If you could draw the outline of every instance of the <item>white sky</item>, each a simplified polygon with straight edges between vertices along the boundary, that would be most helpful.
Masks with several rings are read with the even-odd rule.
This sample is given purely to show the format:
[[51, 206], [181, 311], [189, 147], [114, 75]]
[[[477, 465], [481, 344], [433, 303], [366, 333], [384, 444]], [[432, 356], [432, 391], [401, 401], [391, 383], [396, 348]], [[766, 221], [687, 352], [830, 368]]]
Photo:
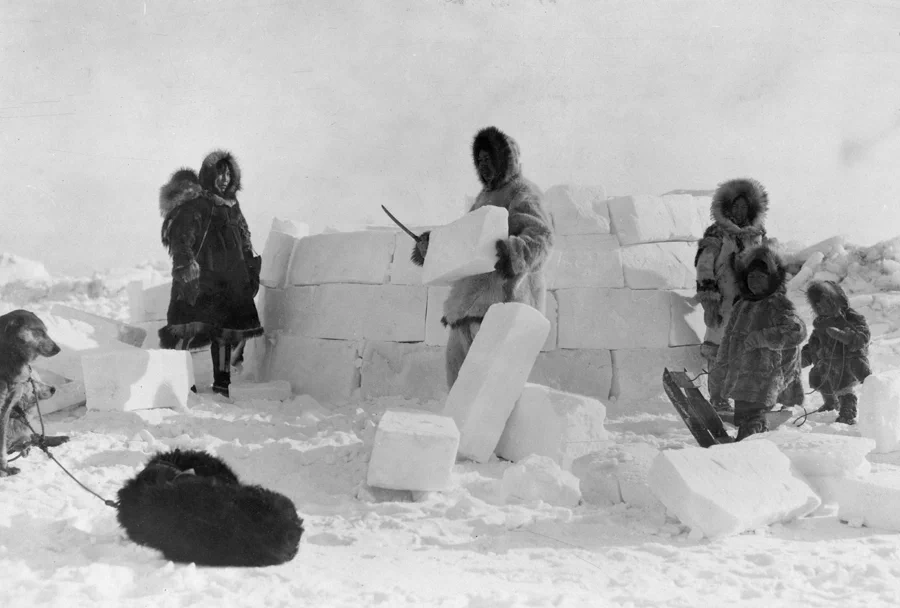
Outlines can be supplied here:
[[900, 234], [900, 3], [887, 0], [704, 1], [688, 0], [445, 1], [441, 0], [343, 1], [73, 2], [0, 0], [0, 250], [44, 261], [52, 272], [83, 273], [165, 257], [159, 241], [158, 189], [178, 166], [196, 167], [211, 148], [228, 147], [238, 156], [244, 175], [243, 206], [260, 251], [273, 214], [309, 222], [315, 230], [328, 223], [386, 222], [378, 205], [385, 204], [411, 224], [447, 222], [461, 214], [465, 196], [478, 191], [468, 147], [476, 130], [492, 123], [520, 141], [526, 176], [545, 188], [561, 183], [601, 184], [609, 194], [661, 193], [678, 188], [708, 189], [731, 177], [753, 176], [771, 191], [770, 233], [784, 240], [812, 241], [842, 232], [861, 245]]

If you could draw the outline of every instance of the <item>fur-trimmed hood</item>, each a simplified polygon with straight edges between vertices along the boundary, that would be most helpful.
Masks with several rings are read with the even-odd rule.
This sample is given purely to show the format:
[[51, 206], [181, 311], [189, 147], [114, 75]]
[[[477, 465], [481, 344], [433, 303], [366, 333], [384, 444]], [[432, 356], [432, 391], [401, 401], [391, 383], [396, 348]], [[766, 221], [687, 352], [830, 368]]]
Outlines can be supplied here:
[[[169, 181], [160, 188], [159, 203], [160, 216], [165, 217], [173, 210], [183, 203], [193, 200], [202, 196], [218, 204], [230, 206], [236, 202], [236, 194], [241, 188], [241, 174], [239, 164], [230, 152], [222, 150], [216, 150], [206, 156], [201, 166], [199, 174], [190, 168], [179, 168], [171, 177]], [[218, 163], [223, 161], [229, 164], [231, 171], [232, 179], [225, 193], [221, 195], [217, 194], [215, 189], [216, 167]]]
[[832, 281], [828, 280], [812, 281], [808, 286], [806, 292], [806, 298], [810, 305], [814, 307], [821, 301], [828, 300], [837, 305], [838, 311], [845, 311], [849, 306], [849, 299], [845, 292], [839, 285]]
[[[761, 300], [777, 292], [786, 290], [786, 270], [784, 262], [776, 252], [767, 246], [761, 246], [746, 251], [736, 259], [735, 268], [736, 276], [742, 299], [750, 300]], [[765, 293], [757, 295], [751, 292], [748, 286], [747, 280], [750, 272], [757, 268], [763, 269], [769, 278], [769, 285]]]
[[183, 203], [193, 200], [201, 196], [202, 192], [198, 176], [194, 170], [187, 168], [181, 168], [174, 173], [168, 182], [160, 188], [159, 201], [160, 216], [165, 217], [174, 209]]
[[[518, 145], [513, 138], [505, 134], [495, 127], [487, 127], [478, 132], [473, 142], [472, 150], [475, 167], [480, 180], [486, 190], [496, 190], [504, 186], [521, 174], [520, 154]], [[487, 152], [494, 170], [494, 177], [486, 182], [478, 170], [479, 160], [481, 152]]]
[[241, 188], [241, 173], [240, 168], [236, 160], [231, 153], [225, 150], [215, 150], [206, 156], [202, 163], [199, 173], [199, 182], [202, 188], [208, 192], [212, 193], [216, 193], [215, 180], [217, 174], [216, 167], [221, 162], [227, 163], [231, 171], [231, 181], [224, 193], [221, 193], [222, 198], [229, 200], [236, 200], [236, 194]]
[[[745, 232], [758, 232], [764, 229], [765, 218], [768, 208], [768, 195], [761, 183], [751, 178], [741, 178], [727, 181], [719, 185], [714, 193], [711, 205], [711, 218], [719, 225], [730, 232], [738, 233]], [[732, 206], [741, 197], [747, 202], [747, 220], [741, 227], [733, 221]]]

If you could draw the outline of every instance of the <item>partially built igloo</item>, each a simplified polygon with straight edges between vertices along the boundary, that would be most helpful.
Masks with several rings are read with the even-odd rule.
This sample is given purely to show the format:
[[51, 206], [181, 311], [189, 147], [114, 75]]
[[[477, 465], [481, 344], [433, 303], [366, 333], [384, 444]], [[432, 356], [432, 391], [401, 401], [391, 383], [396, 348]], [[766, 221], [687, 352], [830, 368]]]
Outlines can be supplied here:
[[[649, 411], [670, 411], [661, 383], [662, 367], [699, 372], [703, 366], [699, 351], [704, 331], [702, 310], [693, 301], [695, 277], [693, 265], [696, 243], [709, 223], [709, 197], [684, 194], [607, 198], [600, 187], [555, 186], [546, 192], [546, 203], [555, 223], [556, 247], [547, 267], [549, 292], [546, 314], [553, 328], [529, 378], [532, 382], [601, 399], [611, 417]], [[324, 403], [393, 395], [424, 400], [445, 398], [444, 347], [448, 334], [439, 321], [449, 287], [423, 286], [420, 269], [408, 261], [413, 242], [403, 231], [381, 227], [308, 236], [289, 222], [275, 221], [264, 250], [263, 283], [257, 302], [267, 335], [247, 348], [246, 370], [256, 381], [288, 380], [296, 393], [307, 393]], [[148, 305], [141, 304], [140, 289], [132, 287], [132, 311], [165, 308], [157, 301], [165, 288], [144, 290]]]

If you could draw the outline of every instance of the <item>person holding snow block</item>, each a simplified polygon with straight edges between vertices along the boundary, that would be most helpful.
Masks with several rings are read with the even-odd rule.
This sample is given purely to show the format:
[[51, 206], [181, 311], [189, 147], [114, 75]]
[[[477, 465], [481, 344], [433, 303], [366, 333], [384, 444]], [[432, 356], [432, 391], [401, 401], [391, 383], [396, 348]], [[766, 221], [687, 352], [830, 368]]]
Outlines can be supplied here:
[[848, 298], [843, 289], [833, 281], [814, 281], [808, 285], [806, 293], [807, 299], [816, 315], [813, 324], [814, 329], [807, 344], [803, 346], [801, 353], [801, 367], [813, 366], [809, 374], [810, 387], [820, 392], [825, 400], [819, 411], [833, 411], [840, 408], [836, 422], [851, 425], [856, 424], [857, 397], [853, 390], [872, 373], [868, 359], [870, 331], [864, 317], [850, 306]]
[[[451, 328], [446, 350], [446, 370], [448, 386], [452, 387], [488, 308], [495, 303], [518, 302], [527, 304], [545, 313], [546, 291], [543, 269], [553, 245], [553, 222], [545, 209], [541, 190], [522, 176], [518, 145], [513, 139], [494, 127], [488, 127], [478, 132], [473, 143], [473, 160], [483, 187], [469, 211], [490, 205], [508, 209], [508, 238], [496, 242], [498, 260], [494, 271], [455, 280], [444, 306], [443, 326]], [[417, 265], [422, 266], [427, 252], [430, 232], [424, 232], [414, 248], [410, 259]]]
[[[734, 257], [751, 248], [765, 243], [764, 221], [768, 206], [768, 196], [762, 184], [752, 179], [733, 179], [719, 185], [714, 194], [711, 205], [711, 217], [715, 222], [705, 230], [703, 237], [699, 242], [695, 260], [697, 296], [703, 308], [706, 330], [701, 352], [711, 369], [714, 362], [735, 301], [740, 292], [734, 266]], [[709, 381], [710, 400], [715, 408], [720, 411], [730, 409], [727, 400], [721, 395], [721, 387], [716, 385], [711, 374]]]
[[731, 312], [715, 365], [710, 371], [710, 383], [716, 381], [724, 398], [733, 398], [735, 402], [735, 423], [738, 427], [738, 441], [751, 435], [768, 430], [765, 412], [779, 402], [788, 405], [797, 405], [803, 402], [803, 389], [800, 377], [800, 347], [806, 337], [806, 327], [786, 294], [784, 264], [774, 252], [764, 245], [745, 252], [736, 259], [735, 267], [739, 296]]

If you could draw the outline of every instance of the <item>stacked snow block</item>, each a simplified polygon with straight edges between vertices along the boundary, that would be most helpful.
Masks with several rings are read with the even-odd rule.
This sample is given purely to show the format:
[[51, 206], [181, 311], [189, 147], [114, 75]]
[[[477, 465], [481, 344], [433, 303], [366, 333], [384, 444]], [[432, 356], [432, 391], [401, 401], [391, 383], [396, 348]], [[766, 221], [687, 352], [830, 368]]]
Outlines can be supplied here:
[[178, 409], [186, 407], [193, 375], [190, 354], [184, 351], [131, 349], [126, 351], [102, 351], [84, 355], [81, 360], [88, 409], [101, 410], [127, 411], [152, 408], [171, 408]]
[[273, 223], [263, 250], [260, 277], [261, 284], [273, 288], [279, 288], [284, 286], [286, 278], [286, 273], [290, 265], [290, 261], [299, 239], [309, 235], [309, 228], [305, 224], [274, 218]]
[[[505, 210], [486, 207], [439, 228], [413, 227], [414, 232], [433, 230], [425, 270], [408, 261], [414, 242], [407, 234], [395, 229], [371, 228], [296, 238], [290, 256], [272, 251], [272, 263], [265, 269], [276, 279], [261, 287], [260, 311], [269, 339], [258, 350], [260, 379], [286, 379], [296, 392], [310, 392], [323, 402], [393, 394], [422, 399], [442, 399], [447, 395], [442, 354], [449, 332], [440, 322], [450, 287], [445, 284], [461, 273], [491, 271], [496, 260], [495, 241], [506, 236]], [[555, 247], [546, 267], [548, 294], [545, 314], [551, 328], [527, 380], [560, 391], [586, 395], [605, 403], [609, 418], [647, 411], [670, 411], [660, 380], [663, 367], [699, 373], [704, 366], [698, 351], [705, 331], [702, 310], [694, 298], [694, 258], [697, 242], [709, 224], [709, 197], [686, 194], [608, 198], [601, 187], [556, 186], [546, 191], [546, 204], [555, 224]], [[340, 344], [321, 348], [327, 361], [296, 351], [328, 342]], [[442, 244], [441, 233], [455, 233]], [[273, 243], [284, 238], [272, 235]]]

